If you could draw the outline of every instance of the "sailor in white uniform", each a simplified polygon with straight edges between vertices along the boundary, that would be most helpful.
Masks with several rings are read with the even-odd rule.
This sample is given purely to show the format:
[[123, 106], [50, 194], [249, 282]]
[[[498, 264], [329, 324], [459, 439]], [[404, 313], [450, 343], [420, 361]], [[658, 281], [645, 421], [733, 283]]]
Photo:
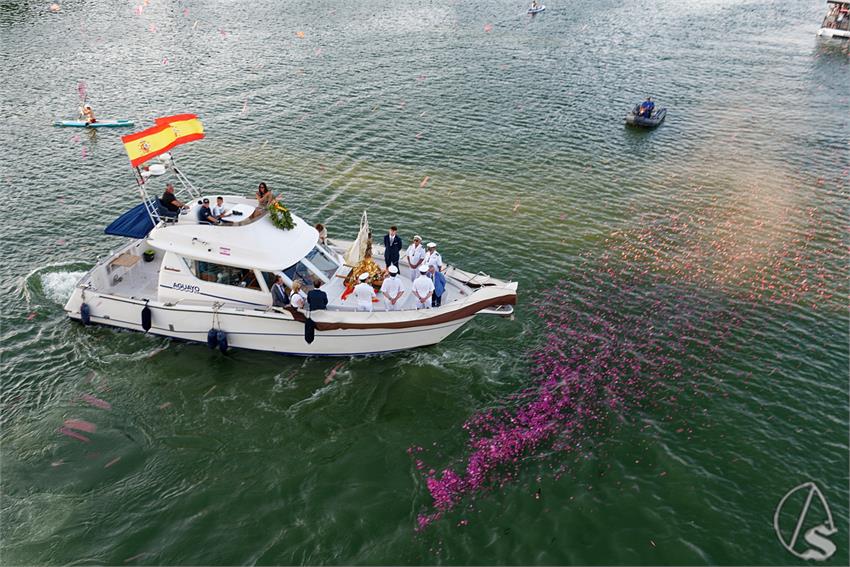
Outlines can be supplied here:
[[432, 280], [428, 276], [429, 267], [423, 263], [419, 268], [419, 275], [413, 283], [412, 289], [413, 293], [416, 298], [416, 309], [431, 309], [431, 300], [434, 290], [434, 285]]
[[418, 271], [420, 266], [424, 260], [425, 254], [425, 250], [421, 244], [422, 238], [418, 235], [413, 236], [413, 243], [407, 248], [406, 255], [408, 265], [411, 269], [411, 281], [415, 280], [419, 273]]
[[364, 273], [359, 276], [360, 283], [355, 286], [353, 293], [357, 302], [357, 311], [373, 311], [373, 304], [372, 299], [376, 297], [375, 292], [371, 284], [366, 282], [369, 277], [369, 273]]
[[436, 249], [437, 245], [433, 242], [429, 242], [427, 245], [427, 252], [425, 256], [425, 265], [427, 266], [434, 265], [437, 271], [443, 271], [443, 264], [441, 256]]
[[404, 293], [401, 281], [397, 276], [399, 269], [394, 265], [389, 265], [388, 269], [389, 275], [383, 282], [381, 288], [381, 292], [385, 299], [386, 307], [386, 311], [399, 311], [401, 304], [401, 299]]

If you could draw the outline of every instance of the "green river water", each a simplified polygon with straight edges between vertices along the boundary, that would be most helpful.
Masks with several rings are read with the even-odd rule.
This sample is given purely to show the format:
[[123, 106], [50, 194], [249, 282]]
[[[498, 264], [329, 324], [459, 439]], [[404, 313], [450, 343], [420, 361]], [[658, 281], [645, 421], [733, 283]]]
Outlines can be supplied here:
[[[848, 422], [847, 201], [850, 158], [850, 46], [815, 38], [827, 6], [822, 1], [672, 0], [579, 0], [546, 2], [547, 12], [531, 18], [524, 1], [335, 1], [291, 2], [67, 0], [52, 14], [48, 2], [1, 1], [0, 10], [6, 122], [2, 134], [2, 378], [0, 397], [0, 562], [7, 565], [258, 564], [800, 564], [773, 532], [774, 511], [785, 493], [806, 481], [816, 482], [833, 512], [835, 554], [823, 564], [848, 564]], [[69, 322], [62, 309], [77, 277], [124, 240], [102, 234], [104, 226], [138, 199], [119, 130], [94, 132], [51, 127], [53, 120], [75, 117], [81, 80], [99, 119], [130, 118], [141, 129], [167, 113], [197, 112], [207, 137], [174, 151], [183, 169], [208, 192], [249, 193], [263, 179], [303, 218], [327, 225], [331, 236], [353, 238], [365, 208], [377, 234], [396, 223], [405, 242], [415, 233], [438, 242], [448, 263], [520, 282], [519, 304], [513, 320], [480, 317], [437, 346], [386, 356], [346, 359], [300, 359], [246, 351], [222, 354], [197, 345]], [[534, 380], [529, 352], [545, 348], [544, 320], [532, 306], [549, 290], [577, 299], [595, 285], [587, 273], [613, 261], [606, 277], [614, 288], [624, 272], [656, 271], [697, 327], [712, 328], [712, 313], [688, 314], [689, 294], [698, 293], [739, 316], [731, 338], [707, 360], [686, 351], [681, 362], [697, 388], [637, 411], [579, 458], [541, 449], [526, 457], [515, 480], [472, 495], [420, 532], [415, 519], [432, 508], [431, 495], [407, 448], [425, 446], [427, 467], [464, 467], [467, 418], [505, 403]], [[626, 129], [622, 119], [632, 104], [650, 94], [669, 111], [665, 124], [653, 132]], [[58, 433], [65, 419], [83, 419], [98, 426], [87, 444]], [[629, 289], [626, 310], [651, 311], [640, 299], [656, 289], [636, 287]], [[109, 411], [80, 401], [85, 393], [109, 402]]]

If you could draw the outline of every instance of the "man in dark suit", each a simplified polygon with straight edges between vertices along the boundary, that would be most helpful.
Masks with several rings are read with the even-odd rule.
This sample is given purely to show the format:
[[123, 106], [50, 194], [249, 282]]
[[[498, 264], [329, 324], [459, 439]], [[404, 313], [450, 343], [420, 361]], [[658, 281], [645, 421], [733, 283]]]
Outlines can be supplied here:
[[384, 236], [384, 257], [387, 268], [391, 265], [395, 265], [397, 269], [399, 265], [400, 252], [402, 248], [402, 240], [397, 234], [397, 226], [391, 226], [387, 235]]
[[308, 292], [307, 297], [307, 302], [311, 311], [326, 309], [328, 302], [327, 294], [323, 290], [319, 289], [323, 282], [317, 278], [314, 282], [314, 289]]

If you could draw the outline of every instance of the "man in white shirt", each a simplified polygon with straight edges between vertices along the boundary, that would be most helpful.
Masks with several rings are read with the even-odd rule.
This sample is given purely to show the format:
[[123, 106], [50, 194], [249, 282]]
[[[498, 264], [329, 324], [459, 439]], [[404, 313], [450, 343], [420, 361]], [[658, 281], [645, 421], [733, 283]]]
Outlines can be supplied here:
[[431, 309], [431, 300], [434, 290], [434, 286], [433, 282], [428, 276], [429, 267], [423, 263], [419, 268], [419, 275], [413, 283], [412, 289], [413, 293], [416, 298], [416, 309]]
[[357, 311], [373, 311], [373, 304], [372, 299], [376, 297], [375, 292], [371, 284], [367, 283], [369, 277], [369, 273], [364, 273], [359, 276], [360, 283], [355, 286], [353, 293], [357, 302]]
[[427, 252], [425, 256], [425, 265], [429, 266], [433, 265], [437, 271], [443, 271], [443, 265], [441, 256], [436, 249], [437, 245], [433, 242], [429, 242], [427, 245]]
[[[219, 196], [216, 200], [216, 205], [212, 207], [212, 216], [218, 220], [222, 220], [222, 217], [227, 215], [230, 212], [224, 208], [224, 202], [223, 197]], [[223, 222], [229, 222], [228, 220]]]
[[413, 243], [408, 248], [406, 252], [406, 257], [408, 265], [411, 269], [411, 281], [415, 280], [418, 275], [418, 270], [424, 259], [425, 255], [425, 251], [421, 243], [422, 238], [418, 235], [413, 236]]
[[402, 284], [400, 280], [397, 276], [399, 269], [394, 265], [388, 266], [389, 277], [384, 280], [381, 287], [381, 292], [385, 299], [387, 311], [399, 311], [401, 303], [401, 298], [404, 292]]

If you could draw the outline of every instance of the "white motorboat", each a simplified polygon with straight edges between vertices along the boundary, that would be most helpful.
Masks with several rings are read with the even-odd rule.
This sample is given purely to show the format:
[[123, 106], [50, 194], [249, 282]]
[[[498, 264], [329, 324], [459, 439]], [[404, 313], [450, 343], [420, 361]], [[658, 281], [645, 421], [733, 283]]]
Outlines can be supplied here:
[[823, 21], [821, 28], [818, 30], [817, 35], [825, 38], [850, 39], [850, 1], [828, 0], [829, 10]]
[[[372, 312], [357, 311], [354, 297], [346, 294], [346, 278], [350, 279], [371, 243], [365, 211], [357, 238], [353, 242], [331, 239], [319, 243], [319, 232], [310, 224], [292, 213], [293, 226], [289, 231], [277, 227], [264, 209], [256, 216], [257, 199], [224, 194], [225, 208], [243, 213], [230, 216], [231, 224], [213, 225], [197, 221], [198, 201], [206, 195], [213, 203], [219, 194], [202, 195], [176, 167], [168, 153], [159, 158], [182, 185], [181, 195], [189, 194], [192, 205], [174, 219], [164, 218], [157, 199], [148, 196], [147, 186], [164, 182], [144, 173], [139, 178], [143, 201], [109, 226], [106, 232], [133, 238], [99, 262], [79, 280], [64, 309], [70, 317], [88, 324], [100, 324], [227, 348], [231, 347], [298, 355], [355, 355], [392, 352], [439, 343], [478, 314], [511, 316], [516, 299], [517, 284], [447, 266], [446, 287], [440, 307], [417, 310], [411, 290], [411, 274], [402, 254], [400, 275], [405, 292], [399, 311], [387, 311], [383, 300], [376, 302]], [[274, 306], [270, 290], [276, 276], [281, 275], [288, 288], [298, 279], [309, 285], [318, 278], [329, 299], [327, 309], [314, 311]], [[384, 267], [382, 247], [375, 246], [373, 263], [382, 271]]]

